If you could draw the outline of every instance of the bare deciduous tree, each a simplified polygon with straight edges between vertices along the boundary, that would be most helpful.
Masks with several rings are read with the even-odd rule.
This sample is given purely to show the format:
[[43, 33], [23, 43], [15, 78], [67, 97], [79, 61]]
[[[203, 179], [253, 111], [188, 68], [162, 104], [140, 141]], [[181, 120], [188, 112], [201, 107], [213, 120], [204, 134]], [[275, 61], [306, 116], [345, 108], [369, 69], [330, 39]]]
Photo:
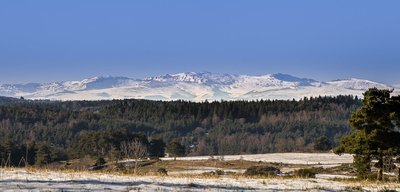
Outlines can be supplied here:
[[121, 152], [124, 158], [125, 158], [129, 159], [130, 157], [129, 145], [129, 141], [123, 141], [122, 143], [121, 141], [120, 148]]
[[139, 167], [140, 160], [147, 156], [147, 146], [141, 142], [137, 139], [136, 139], [132, 141], [125, 141], [121, 142], [121, 150], [125, 158], [133, 158], [135, 161], [135, 168], [134, 170], [135, 174], [136, 174]]

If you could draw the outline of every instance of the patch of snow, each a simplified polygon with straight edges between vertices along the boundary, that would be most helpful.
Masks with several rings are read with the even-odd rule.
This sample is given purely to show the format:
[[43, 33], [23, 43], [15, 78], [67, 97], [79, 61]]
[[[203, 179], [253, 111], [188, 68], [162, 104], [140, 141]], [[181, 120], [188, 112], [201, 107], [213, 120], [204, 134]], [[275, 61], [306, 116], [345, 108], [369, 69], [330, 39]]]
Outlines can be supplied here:
[[387, 85], [371, 81], [353, 78], [350, 79], [344, 80], [340, 80], [327, 82], [327, 84], [331, 85], [332, 86], [341, 88], [357, 90], [364, 90], [367, 88], [371, 88], [375, 87], [381, 89], [390, 89], [391, 87]]
[[[214, 178], [171, 177], [169, 176], [164, 177], [158, 176], [128, 176], [108, 174], [104, 174], [92, 172], [77, 172], [73, 173], [50, 171], [27, 171], [23, 169], [5, 170], [0, 169], [0, 191], [118, 191], [188, 191], [220, 191], [224, 192], [229, 191], [341, 191], [352, 186], [362, 186], [362, 184], [356, 183], [355, 184], [339, 182], [320, 178], [312, 179], [287, 179], [275, 178], [261, 179], [220, 177]], [[363, 187], [366, 190], [379, 191], [377, 190], [388, 188], [396, 190], [400, 189], [400, 184], [392, 183], [387, 184], [373, 183]]]
[[316, 174], [316, 178], [323, 179], [331, 179], [338, 178], [342, 179], [357, 178], [354, 176], [342, 175], [326, 174]]
[[[268, 154], [262, 154], [240, 155], [234, 155], [214, 156], [215, 159], [234, 160], [239, 160], [256, 161], [276, 163], [291, 164], [316, 165], [334, 165], [346, 163], [353, 163], [353, 156], [349, 154], [337, 155], [333, 153], [270, 153]], [[177, 160], [205, 160], [210, 159], [210, 156], [196, 156], [192, 157], [177, 157]], [[160, 158], [163, 160], [172, 160], [175, 158]]]

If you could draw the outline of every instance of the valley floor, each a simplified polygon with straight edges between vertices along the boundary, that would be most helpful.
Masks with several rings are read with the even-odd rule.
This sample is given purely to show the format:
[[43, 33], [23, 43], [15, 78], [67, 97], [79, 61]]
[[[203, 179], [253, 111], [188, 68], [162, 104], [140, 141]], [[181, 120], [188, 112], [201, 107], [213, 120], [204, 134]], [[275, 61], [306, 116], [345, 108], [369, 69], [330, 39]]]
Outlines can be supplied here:
[[[151, 173], [144, 176], [137, 176], [110, 171], [75, 171], [68, 169], [59, 171], [47, 169], [36, 169], [8, 168], [0, 169], [0, 191], [124, 191], [339, 191], [362, 190], [372, 191], [389, 190], [400, 190], [400, 183], [383, 183], [367, 181], [357, 182], [344, 179], [340, 180], [331, 178], [350, 178], [355, 176], [348, 171], [348, 163], [352, 161], [352, 155], [339, 156], [329, 153], [277, 153], [273, 154], [245, 155], [234, 156], [194, 157], [180, 158], [176, 161], [166, 158], [141, 167], [142, 173], [149, 173], [164, 166], [168, 171], [168, 176], [155, 176]], [[296, 169], [310, 167], [324, 167], [326, 171], [316, 175], [316, 178], [271, 177], [246, 177], [242, 174], [246, 168], [255, 165], [273, 165], [279, 167], [284, 174], [289, 173]], [[215, 176], [203, 174], [213, 172], [219, 170], [230, 174]], [[124, 161], [129, 164], [132, 160]]]
[[15, 169], [2, 169], [0, 177], [0, 191], [338, 191], [354, 189], [360, 189], [372, 191], [378, 191], [384, 189], [395, 189], [400, 190], [400, 184], [392, 183], [376, 183], [372, 182], [368, 183], [346, 182], [333, 181], [328, 179], [319, 178], [313, 179], [299, 179], [269, 178], [260, 179], [254, 178], [235, 177], [205, 178], [198, 177], [158, 176], [129, 176], [88, 172], [59, 172], [55, 171]]

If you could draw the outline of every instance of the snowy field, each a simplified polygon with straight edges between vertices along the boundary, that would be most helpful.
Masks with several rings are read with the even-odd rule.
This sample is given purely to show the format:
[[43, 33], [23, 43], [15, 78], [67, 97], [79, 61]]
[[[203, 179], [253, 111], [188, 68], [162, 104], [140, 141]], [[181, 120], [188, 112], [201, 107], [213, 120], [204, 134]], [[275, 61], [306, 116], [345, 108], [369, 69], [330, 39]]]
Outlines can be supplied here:
[[346, 183], [334, 181], [326, 179], [284, 179], [274, 178], [264, 179], [238, 178], [221, 177], [219, 178], [198, 178], [176, 177], [146, 176], [127, 176], [84, 172], [78, 173], [74, 173], [47, 171], [27, 171], [23, 169], [15, 169], [11, 170], [1, 170], [0, 187], [0, 191], [122, 191], [203, 191], [340, 191], [355, 188], [359, 186], [366, 190], [377, 191], [384, 189], [395, 189], [400, 190], [400, 184], [383, 184], [371, 183], [367, 184], [357, 183]]
[[[334, 175], [320, 174], [314, 179], [288, 178], [249, 178], [241, 176], [224, 176], [216, 177], [194, 176], [189, 176], [185, 174], [176, 174], [168, 176], [136, 176], [128, 175], [108, 174], [96, 172], [73, 172], [15, 169], [0, 169], [0, 191], [339, 191], [362, 188], [366, 190], [377, 191], [384, 189], [395, 189], [400, 190], [400, 184], [390, 183], [381, 184], [377, 183], [357, 183], [333, 181], [332, 178], [337, 177], [347, 177], [344, 175]], [[271, 154], [213, 157], [226, 160], [232, 160], [241, 159], [255, 161], [275, 162], [288, 164], [331, 165], [345, 163], [351, 163], [353, 157], [349, 155], [338, 156], [328, 153], [277, 153]], [[178, 158], [181, 160], [193, 161], [211, 158], [210, 157], [192, 157]], [[198, 171], [202, 172], [202, 169], [213, 170], [213, 167], [197, 167]], [[170, 160], [170, 158], [165, 158], [162, 160]], [[197, 170], [190, 170], [193, 172]]]
[[[337, 155], [333, 153], [270, 153], [268, 154], [241, 155], [210, 156], [183, 157], [178, 157], [177, 160], [191, 160], [189, 161], [198, 160], [205, 160], [213, 158], [215, 159], [232, 160], [237, 160], [258, 161], [274, 163], [292, 164], [313, 165], [332, 165], [348, 163], [353, 163], [353, 156], [349, 154]], [[173, 158], [162, 158], [162, 160], [173, 160]]]

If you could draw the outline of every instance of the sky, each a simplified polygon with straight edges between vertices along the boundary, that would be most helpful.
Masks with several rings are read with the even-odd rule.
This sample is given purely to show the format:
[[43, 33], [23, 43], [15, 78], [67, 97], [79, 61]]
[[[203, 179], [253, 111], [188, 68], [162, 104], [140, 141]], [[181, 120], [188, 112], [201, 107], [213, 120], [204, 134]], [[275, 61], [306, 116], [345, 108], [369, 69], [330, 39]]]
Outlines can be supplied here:
[[250, 1], [222, 0], [167, 0], [117, 0], [68, 0], [60, 1], [48, 0], [22, 1], [4, 0], [0, 2], [0, 84], [8, 83], [49, 82], [67, 80], [78, 80], [89, 77], [110, 75], [138, 78], [189, 71], [257, 75], [275, 73], [284, 73], [323, 81], [353, 77], [367, 79], [390, 84], [400, 84], [400, 1], [394, 0], [379, 1], [359, 0], [334, 0], [328, 1], [312, 0], [254, 0]]

